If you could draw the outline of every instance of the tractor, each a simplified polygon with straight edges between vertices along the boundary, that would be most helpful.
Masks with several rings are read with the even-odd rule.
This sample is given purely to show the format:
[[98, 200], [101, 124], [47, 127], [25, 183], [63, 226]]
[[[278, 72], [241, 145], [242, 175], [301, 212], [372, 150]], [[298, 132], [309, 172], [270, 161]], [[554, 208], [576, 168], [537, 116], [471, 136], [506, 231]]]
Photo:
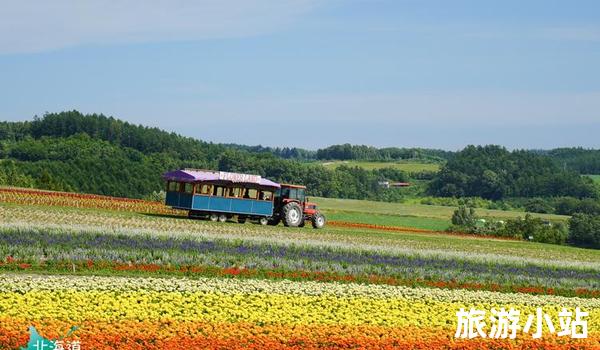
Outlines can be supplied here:
[[273, 215], [269, 221], [269, 225], [277, 225], [282, 221], [286, 227], [304, 227], [306, 222], [309, 220], [314, 228], [319, 229], [325, 226], [326, 220], [324, 216], [318, 209], [316, 204], [309, 201], [305, 194], [306, 190], [305, 186], [285, 184], [281, 184], [281, 188], [275, 192], [274, 201], [274, 206]]

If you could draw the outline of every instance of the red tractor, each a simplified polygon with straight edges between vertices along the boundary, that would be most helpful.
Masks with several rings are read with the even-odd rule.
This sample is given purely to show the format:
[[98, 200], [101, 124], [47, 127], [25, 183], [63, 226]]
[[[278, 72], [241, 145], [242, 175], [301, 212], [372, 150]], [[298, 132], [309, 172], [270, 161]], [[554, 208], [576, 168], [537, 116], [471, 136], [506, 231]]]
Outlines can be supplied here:
[[282, 221], [285, 226], [294, 227], [304, 227], [307, 220], [310, 221], [313, 227], [317, 229], [324, 227], [326, 222], [324, 215], [317, 209], [316, 203], [309, 202], [305, 194], [306, 190], [305, 186], [285, 184], [281, 184], [281, 188], [275, 192], [273, 215], [269, 222], [270, 225], [276, 225]]

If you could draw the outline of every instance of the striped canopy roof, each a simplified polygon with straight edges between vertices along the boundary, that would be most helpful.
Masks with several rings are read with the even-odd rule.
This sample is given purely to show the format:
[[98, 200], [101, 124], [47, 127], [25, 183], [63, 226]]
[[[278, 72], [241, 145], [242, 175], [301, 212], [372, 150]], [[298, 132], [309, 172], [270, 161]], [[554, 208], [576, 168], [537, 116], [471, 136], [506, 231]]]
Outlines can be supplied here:
[[280, 188], [280, 184], [274, 182], [257, 175], [246, 174], [227, 172], [206, 170], [190, 169], [183, 169], [165, 173], [162, 177], [167, 181], [188, 182], [218, 181], [236, 183], [246, 183], [257, 184], [261, 186]]

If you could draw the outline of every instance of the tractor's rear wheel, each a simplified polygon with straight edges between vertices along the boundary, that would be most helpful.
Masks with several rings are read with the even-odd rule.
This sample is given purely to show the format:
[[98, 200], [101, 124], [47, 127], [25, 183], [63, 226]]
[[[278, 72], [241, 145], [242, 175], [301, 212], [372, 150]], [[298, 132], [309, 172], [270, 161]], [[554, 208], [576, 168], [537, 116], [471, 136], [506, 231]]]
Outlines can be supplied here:
[[290, 202], [282, 208], [283, 220], [285, 226], [296, 227], [300, 225], [303, 219], [303, 214], [302, 209], [298, 203], [294, 202]]
[[321, 213], [317, 211], [312, 217], [311, 220], [313, 228], [318, 229], [325, 227], [326, 221], [325, 217]]

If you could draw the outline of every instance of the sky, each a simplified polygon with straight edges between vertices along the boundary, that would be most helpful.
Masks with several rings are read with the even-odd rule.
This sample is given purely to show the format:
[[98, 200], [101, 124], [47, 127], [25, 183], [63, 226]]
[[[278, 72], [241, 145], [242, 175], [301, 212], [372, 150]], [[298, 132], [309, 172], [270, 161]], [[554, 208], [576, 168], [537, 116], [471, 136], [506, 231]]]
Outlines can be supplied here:
[[470, 144], [499, 144], [511, 148], [600, 147], [600, 1], [507, 0], [499, 1], [361, 0], [63, 0], [0, 0], [0, 120], [30, 120], [45, 113], [76, 109], [84, 113], [101, 113], [138, 124], [154, 126], [206, 141], [315, 149], [339, 143], [365, 144], [380, 147], [420, 147], [456, 150]]

